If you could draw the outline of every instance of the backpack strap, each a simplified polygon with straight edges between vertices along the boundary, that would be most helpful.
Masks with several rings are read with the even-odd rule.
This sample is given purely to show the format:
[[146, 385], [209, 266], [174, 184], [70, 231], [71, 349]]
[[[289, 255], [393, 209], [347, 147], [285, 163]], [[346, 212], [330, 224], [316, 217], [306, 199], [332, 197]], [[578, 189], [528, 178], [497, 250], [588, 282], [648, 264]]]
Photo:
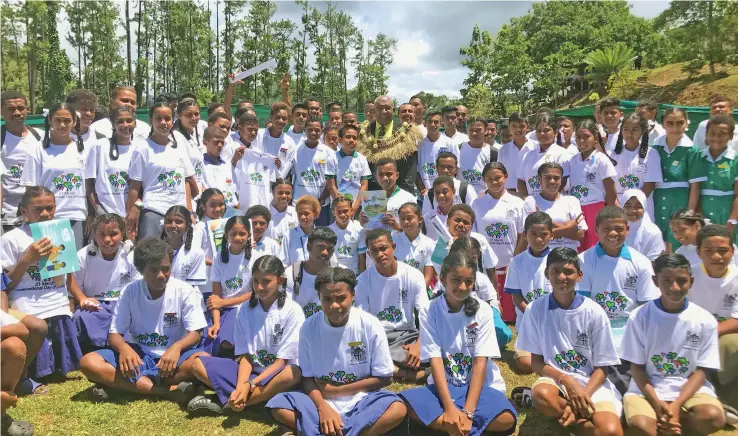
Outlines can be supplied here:
[[435, 207], [434, 202], [434, 188], [430, 188], [427, 192], [428, 197], [430, 202], [431, 208], [433, 208]]
[[301, 262], [293, 264], [292, 269], [293, 278], [294, 282], [293, 289], [293, 294], [298, 296], [301, 282], [303, 278], [303, 271], [304, 267], [303, 266], [304, 262]]
[[468, 186], [468, 182], [462, 181], [460, 185], [459, 194], [462, 204], [466, 204], [466, 198]]
[[6, 136], [6, 129], [5, 125], [1, 126], [0, 127], [0, 149], [4, 144]]
[[[4, 125], [0, 127], [0, 148], [1, 148], [5, 141], [7, 131], [5, 125]], [[32, 134], [36, 140], [40, 141], [41, 139], [40, 133], [34, 128], [29, 126], [25, 126], [28, 131], [28, 132]]]
[[94, 131], [95, 135], [98, 140], [106, 138], [104, 134], [100, 132]]

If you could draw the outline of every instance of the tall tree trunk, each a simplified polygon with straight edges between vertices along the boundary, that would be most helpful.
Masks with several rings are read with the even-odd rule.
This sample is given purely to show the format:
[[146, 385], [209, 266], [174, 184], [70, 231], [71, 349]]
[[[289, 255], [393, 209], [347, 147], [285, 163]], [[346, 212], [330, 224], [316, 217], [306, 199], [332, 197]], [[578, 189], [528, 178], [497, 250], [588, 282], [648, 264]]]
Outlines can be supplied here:
[[219, 92], [221, 84], [220, 61], [220, 44], [219, 21], [219, 7], [220, 1], [216, 0], [216, 85], [215, 92]]
[[710, 34], [709, 39], [710, 37], [708, 53], [709, 59], [709, 66], [710, 74], [713, 75], [715, 74], [715, 57], [716, 45], [715, 34], [716, 30], [714, 24], [713, 9], [714, 1], [708, 1], [708, 27]]
[[125, 0], [124, 4], [125, 10], [126, 29], [127, 45], [127, 56], [128, 78], [128, 84], [131, 85], [133, 84], [132, 66], [131, 41], [131, 31], [129, 9], [130, 6], [129, 1], [131, 0]]
[[28, 59], [28, 73], [29, 93], [30, 109], [31, 113], [35, 113], [36, 93], [36, 43], [35, 45], [36, 39], [35, 32], [32, 32], [29, 23], [28, 4], [23, 5], [26, 9], [25, 13], [26, 39], [26, 43], [30, 48]]

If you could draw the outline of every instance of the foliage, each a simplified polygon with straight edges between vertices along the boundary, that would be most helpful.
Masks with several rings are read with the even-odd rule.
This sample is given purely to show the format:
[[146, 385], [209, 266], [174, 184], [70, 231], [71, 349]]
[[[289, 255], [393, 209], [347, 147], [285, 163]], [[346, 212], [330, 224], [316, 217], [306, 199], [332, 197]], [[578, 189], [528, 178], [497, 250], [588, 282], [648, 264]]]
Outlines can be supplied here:
[[597, 85], [603, 86], [607, 84], [611, 76], [616, 75], [618, 72], [631, 65], [635, 58], [633, 49], [629, 48], [624, 44], [619, 42], [613, 47], [608, 47], [604, 49], [599, 49], [589, 53], [583, 60], [587, 66], [588, 78], [591, 82]]
[[487, 117], [494, 112], [495, 105], [494, 102], [494, 96], [489, 88], [481, 84], [476, 84], [467, 90], [467, 91], [464, 101], [469, 111], [470, 116], [475, 116]]
[[637, 78], [642, 74], [628, 66], [609, 77], [607, 84], [608, 94], [611, 97], [619, 99], [626, 99], [631, 98], [636, 87]]

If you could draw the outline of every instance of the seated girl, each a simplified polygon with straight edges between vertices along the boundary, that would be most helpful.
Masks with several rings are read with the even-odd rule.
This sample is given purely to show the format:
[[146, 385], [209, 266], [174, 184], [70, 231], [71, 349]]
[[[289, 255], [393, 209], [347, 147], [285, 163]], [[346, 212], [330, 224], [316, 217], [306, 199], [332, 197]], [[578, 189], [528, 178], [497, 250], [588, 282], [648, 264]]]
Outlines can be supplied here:
[[265, 405], [279, 423], [302, 435], [330, 435], [341, 434], [345, 436], [370, 435], [384, 435], [401, 423], [406, 415], [406, 408], [399, 396], [383, 389], [391, 383], [394, 367], [384, 329], [377, 318], [353, 306], [356, 283], [355, 272], [339, 267], [326, 267], [318, 275], [314, 284], [322, 305], [323, 315], [310, 317], [301, 328], [298, 348], [299, 362], [303, 377], [302, 382], [304, 392], [291, 392], [278, 394]]
[[250, 406], [266, 402], [276, 394], [296, 387], [300, 383], [301, 373], [297, 365], [299, 332], [305, 318], [299, 305], [287, 297], [286, 287], [285, 268], [276, 256], [266, 255], [257, 259], [252, 269], [252, 290], [248, 304], [242, 304], [236, 313], [234, 341], [236, 360], [213, 357], [202, 357], [194, 362], [192, 369], [194, 377], [216, 391], [218, 402], [204, 396], [197, 396], [190, 401], [187, 410], [191, 415], [213, 413], [222, 413], [222, 406], [238, 412]]
[[651, 219], [647, 211], [647, 198], [641, 189], [627, 189], [620, 197], [620, 203], [627, 215], [629, 227], [629, 232], [626, 238], [626, 245], [634, 249], [653, 261], [665, 251], [665, 245], [659, 228]]

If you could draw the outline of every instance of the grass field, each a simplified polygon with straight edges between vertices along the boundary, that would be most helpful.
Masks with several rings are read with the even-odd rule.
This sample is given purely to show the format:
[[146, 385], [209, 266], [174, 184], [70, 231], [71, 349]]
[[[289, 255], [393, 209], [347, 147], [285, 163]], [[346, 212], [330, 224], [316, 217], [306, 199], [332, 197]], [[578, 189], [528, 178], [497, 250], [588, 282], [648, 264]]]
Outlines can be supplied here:
[[[133, 395], [121, 394], [106, 403], [92, 403], [87, 396], [92, 385], [78, 372], [73, 372], [64, 380], [50, 381], [50, 395], [21, 398], [16, 408], [10, 410], [10, 415], [16, 419], [29, 420], [35, 427], [36, 435], [134, 435], [138, 436], [189, 435], [198, 436], [227, 434], [257, 436], [264, 435], [281, 435], [282, 431], [261, 408], [221, 417], [189, 419], [184, 411], [174, 403], [156, 399], [142, 399]], [[556, 426], [554, 422], [531, 410], [526, 409], [519, 412], [518, 435], [552, 436], [569, 434]], [[530, 386], [535, 380], [535, 376], [519, 376], [513, 373], [504, 360], [511, 359], [511, 352], [505, 350], [502, 361], [498, 362], [509, 393], [515, 386]], [[412, 435], [430, 435], [427, 430], [411, 426]], [[390, 388], [396, 392], [413, 386], [394, 383]], [[721, 436], [738, 435], [738, 430], [726, 430], [716, 434]]]

